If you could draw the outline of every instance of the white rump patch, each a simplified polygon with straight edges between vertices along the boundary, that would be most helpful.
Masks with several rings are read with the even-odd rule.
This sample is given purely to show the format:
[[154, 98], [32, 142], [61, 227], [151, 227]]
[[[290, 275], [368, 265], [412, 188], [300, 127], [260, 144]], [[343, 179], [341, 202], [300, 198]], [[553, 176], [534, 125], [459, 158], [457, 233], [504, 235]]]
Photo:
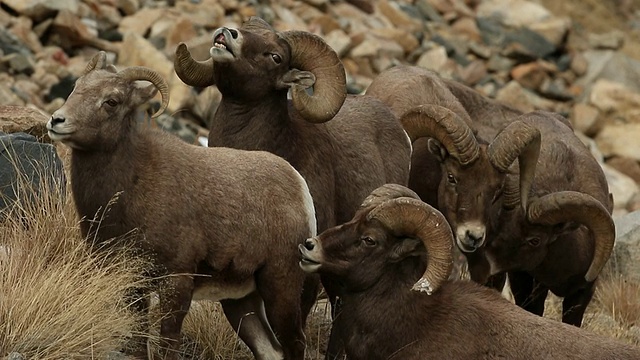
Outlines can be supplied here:
[[297, 170], [294, 169], [299, 178], [304, 204], [306, 210], [306, 214], [308, 219], [309, 230], [310, 232], [308, 237], [312, 237], [316, 236], [317, 232], [317, 224], [314, 203], [307, 184], [306, 181]]

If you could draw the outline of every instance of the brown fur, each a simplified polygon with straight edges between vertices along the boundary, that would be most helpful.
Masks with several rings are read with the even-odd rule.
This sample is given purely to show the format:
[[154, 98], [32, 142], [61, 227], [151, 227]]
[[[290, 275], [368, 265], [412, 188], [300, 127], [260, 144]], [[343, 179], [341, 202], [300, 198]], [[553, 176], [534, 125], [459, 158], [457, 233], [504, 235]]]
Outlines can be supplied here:
[[[421, 242], [410, 238], [396, 230], [384, 228], [377, 220], [365, 220], [371, 206], [358, 212], [352, 221], [323, 232], [315, 240], [315, 247], [305, 244], [307, 251], [302, 252], [320, 264], [314, 271], [331, 274], [344, 284], [343, 311], [333, 324], [333, 330], [342, 341], [349, 360], [367, 360], [400, 359], [407, 360], [440, 359], [462, 360], [475, 359], [499, 359], [530, 360], [534, 359], [619, 360], [640, 358], [640, 348], [594, 334], [586, 330], [534, 315], [510, 303], [494, 291], [468, 281], [446, 281], [433, 295], [409, 290], [425, 271], [426, 254]], [[376, 246], [364, 244], [364, 237], [375, 239]]]
[[[585, 226], [571, 223], [552, 226], [533, 225], [526, 221], [521, 206], [513, 210], [500, 209], [497, 204], [489, 213], [491, 223], [489, 228], [491, 240], [485, 246], [484, 255], [493, 259], [498, 271], [508, 271], [512, 290], [517, 303], [537, 314], [542, 315], [546, 296], [548, 290], [563, 298], [563, 321], [580, 327], [584, 312], [593, 294], [595, 282], [586, 282], [584, 278], [593, 257], [595, 239]], [[541, 133], [541, 149], [531, 195], [537, 197], [566, 190], [589, 194], [602, 203], [610, 213], [613, 208], [606, 179], [602, 169], [585, 145], [574, 135], [573, 130], [556, 119], [559, 115], [538, 111], [517, 118], [539, 129]], [[539, 242], [534, 246], [528, 242], [533, 238]]]
[[[336, 116], [326, 123], [312, 124], [303, 119], [287, 99], [288, 86], [282, 85], [292, 75], [288, 63], [291, 55], [289, 46], [276, 32], [263, 29], [253, 29], [240, 28], [243, 38], [241, 57], [233, 62], [215, 63], [214, 68], [215, 82], [222, 94], [222, 100], [213, 120], [209, 140], [209, 146], [226, 146], [235, 148], [268, 151], [283, 157], [299, 170], [308, 183], [316, 206], [319, 231], [350, 219], [362, 200], [375, 188], [385, 183], [406, 184], [408, 180], [410, 147], [402, 128], [388, 108], [377, 99], [366, 96], [349, 96]], [[282, 64], [274, 65], [269, 58], [264, 59], [264, 53], [277, 53], [282, 59]]]
[[[534, 182], [532, 195], [540, 196], [559, 191], [570, 190], [590, 194], [611, 210], [608, 187], [602, 170], [588, 150], [574, 134], [570, 122], [563, 117], [549, 112], [535, 112], [523, 115], [518, 111], [481, 95], [474, 90], [456, 82], [440, 78], [433, 72], [416, 67], [398, 66], [384, 72], [369, 87], [367, 94], [377, 97], [389, 105], [397, 116], [420, 104], [437, 104], [449, 108], [464, 120], [473, 131], [481, 147], [480, 158], [471, 165], [463, 166], [441, 149], [425, 138], [415, 141], [409, 185], [424, 200], [440, 209], [455, 231], [457, 224], [473, 219], [487, 226], [485, 248], [465, 254], [469, 263], [471, 278], [483, 284], [494, 280], [488, 275], [497, 274], [495, 269], [491, 272], [487, 254], [500, 271], [510, 271], [510, 281], [517, 303], [537, 314], [542, 314], [545, 298], [549, 288], [557, 295], [565, 297], [563, 321], [580, 326], [584, 311], [593, 294], [593, 283], [586, 283], [583, 276], [592, 260], [594, 241], [584, 226], [577, 228], [569, 226], [534, 226], [527, 223], [520, 208], [508, 212], [502, 208], [501, 194], [507, 175], [493, 167], [487, 157], [487, 146], [503, 128], [516, 120], [521, 120], [538, 128], [542, 134], [542, 145]], [[538, 247], [530, 247], [525, 240], [533, 237], [543, 239]]]
[[[235, 54], [237, 59], [231, 62], [215, 63], [214, 70], [215, 82], [222, 94], [222, 99], [213, 120], [209, 137], [209, 146], [224, 146], [242, 149], [268, 151], [283, 157], [297, 169], [307, 181], [314, 201], [319, 232], [351, 218], [362, 201], [374, 188], [386, 183], [408, 184], [411, 147], [401, 125], [387, 107], [377, 99], [367, 96], [348, 96], [337, 115], [326, 123], [312, 124], [305, 120], [287, 99], [287, 91], [300, 71], [289, 67], [291, 52], [289, 44], [273, 30], [261, 28], [241, 28], [237, 30], [243, 35], [241, 55]], [[329, 278], [323, 277], [322, 282], [333, 305], [339, 291]], [[276, 64], [266, 54], [278, 54], [282, 60], [281, 64]]]
[[[296, 265], [296, 245], [315, 231], [310, 196], [299, 175], [286, 161], [267, 152], [253, 152], [224, 148], [204, 148], [188, 144], [159, 130], [138, 128], [134, 121], [135, 108], [155, 94], [155, 89], [135, 87], [134, 82], [121, 79], [116, 73], [104, 70], [94, 70], [78, 80], [75, 89], [61, 109], [55, 112], [50, 123], [61, 125], [58, 130], [75, 128], [73, 134], [62, 141], [72, 147], [72, 190], [79, 214], [82, 218], [82, 233], [99, 244], [114, 236], [121, 236], [137, 229], [136, 243], [143, 252], [151, 256], [157, 266], [153, 275], [171, 275], [160, 290], [161, 307], [169, 314], [161, 321], [161, 336], [166, 337], [167, 358], [176, 358], [182, 321], [188, 310], [195, 290], [204, 285], [228, 286], [254, 279], [257, 290], [241, 299], [222, 301], [229, 321], [247, 313], [235, 314], [237, 308], [246, 310], [256, 293], [264, 302], [268, 321], [277, 334], [287, 359], [303, 359], [305, 344], [303, 326], [308, 311], [301, 309], [301, 295], [305, 276]], [[253, 335], [246, 331], [240, 335], [254, 351]], [[104, 102], [109, 98], [117, 99], [118, 105], [113, 108]], [[248, 325], [259, 316], [245, 317]], [[96, 224], [91, 221], [96, 214], [101, 223]], [[107, 208], [108, 202], [117, 195], [117, 200]], [[198, 274], [203, 276], [175, 275]]]
[[[462, 118], [472, 129], [478, 139], [490, 140], [515, 117], [521, 114], [518, 110], [484, 97], [472, 89], [455, 81], [442, 78], [432, 71], [414, 66], [400, 65], [391, 68], [383, 72], [376, 77], [367, 89], [366, 94], [379, 99], [391, 108], [395, 116], [399, 118], [407, 111], [417, 106], [425, 104], [435, 104], [448, 108]], [[421, 138], [414, 142], [413, 147], [409, 185], [423, 200], [433, 206], [438, 208], [437, 192], [442, 176], [440, 165], [437, 159], [428, 149], [427, 139]]]

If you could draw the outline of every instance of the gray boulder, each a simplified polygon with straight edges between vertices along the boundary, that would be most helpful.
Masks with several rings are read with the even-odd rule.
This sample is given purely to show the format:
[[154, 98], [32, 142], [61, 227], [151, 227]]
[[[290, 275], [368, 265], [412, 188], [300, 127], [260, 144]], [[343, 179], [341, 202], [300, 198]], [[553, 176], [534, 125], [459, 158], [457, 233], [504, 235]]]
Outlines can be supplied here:
[[43, 190], [64, 190], [66, 183], [62, 163], [53, 145], [38, 142], [35, 136], [24, 133], [14, 133], [8, 134], [0, 131], [0, 218], [16, 204], [24, 205], [24, 201], [31, 201], [41, 194]]
[[613, 270], [623, 275], [632, 280], [640, 282], [640, 211], [635, 211], [615, 219], [616, 231], [616, 241], [614, 251], [609, 262]]

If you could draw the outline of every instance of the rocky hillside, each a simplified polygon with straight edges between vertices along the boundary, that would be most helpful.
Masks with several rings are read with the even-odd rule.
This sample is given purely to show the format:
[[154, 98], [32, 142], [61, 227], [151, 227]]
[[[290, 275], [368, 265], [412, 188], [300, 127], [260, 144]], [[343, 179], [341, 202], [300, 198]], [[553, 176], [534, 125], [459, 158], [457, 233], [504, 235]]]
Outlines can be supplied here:
[[[138, 65], [150, 67], [160, 72], [171, 84], [171, 100], [167, 113], [157, 120], [159, 125], [190, 142], [206, 142], [207, 121], [215, 110], [220, 96], [215, 87], [198, 92], [182, 83], [174, 73], [172, 62], [174, 49], [179, 42], [185, 41], [196, 58], [206, 59], [213, 29], [222, 26], [237, 27], [250, 16], [259, 15], [280, 30], [297, 29], [311, 31], [323, 37], [341, 56], [347, 70], [349, 93], [362, 93], [378, 73], [396, 64], [409, 63], [431, 69], [446, 77], [457, 79], [485, 94], [523, 110], [546, 109], [566, 115], [603, 164], [614, 196], [617, 216], [640, 208], [640, 141], [640, 63], [630, 45], [638, 36], [638, 2], [625, 0], [593, 1], [459, 0], [286, 0], [282, 1], [230, 0], [0, 0], [0, 105], [27, 105], [49, 114], [61, 105], [89, 58], [98, 50], [105, 50], [119, 67]], [[616, 26], [596, 26], [599, 18]]]

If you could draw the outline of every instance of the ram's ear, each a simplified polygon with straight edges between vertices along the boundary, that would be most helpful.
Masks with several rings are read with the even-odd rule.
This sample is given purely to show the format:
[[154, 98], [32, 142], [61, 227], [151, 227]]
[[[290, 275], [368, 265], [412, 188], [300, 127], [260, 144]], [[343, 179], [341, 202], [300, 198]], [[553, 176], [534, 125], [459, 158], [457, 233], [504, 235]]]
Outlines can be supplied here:
[[415, 256], [419, 256], [425, 252], [424, 246], [423, 242], [418, 239], [412, 238], [403, 238], [395, 244], [392, 248], [389, 256], [389, 260], [393, 262], [397, 262], [402, 260], [408, 257]]
[[145, 103], [149, 101], [157, 94], [158, 90], [155, 85], [151, 85], [139, 87], [136, 87], [135, 91], [133, 91], [132, 96], [132, 100], [136, 105], [140, 105]]
[[290, 88], [294, 86], [300, 86], [304, 88], [308, 88], [312, 87], [315, 83], [316, 79], [314, 74], [309, 71], [304, 71], [296, 69], [292, 69], [287, 72], [281, 76], [281, 77], [278, 81], [278, 88], [282, 89], [286, 89]]
[[431, 153], [437, 158], [439, 162], [444, 162], [445, 159], [447, 155], [447, 152], [444, 146], [437, 140], [433, 138], [429, 138], [427, 143], [427, 147], [430, 153]]

